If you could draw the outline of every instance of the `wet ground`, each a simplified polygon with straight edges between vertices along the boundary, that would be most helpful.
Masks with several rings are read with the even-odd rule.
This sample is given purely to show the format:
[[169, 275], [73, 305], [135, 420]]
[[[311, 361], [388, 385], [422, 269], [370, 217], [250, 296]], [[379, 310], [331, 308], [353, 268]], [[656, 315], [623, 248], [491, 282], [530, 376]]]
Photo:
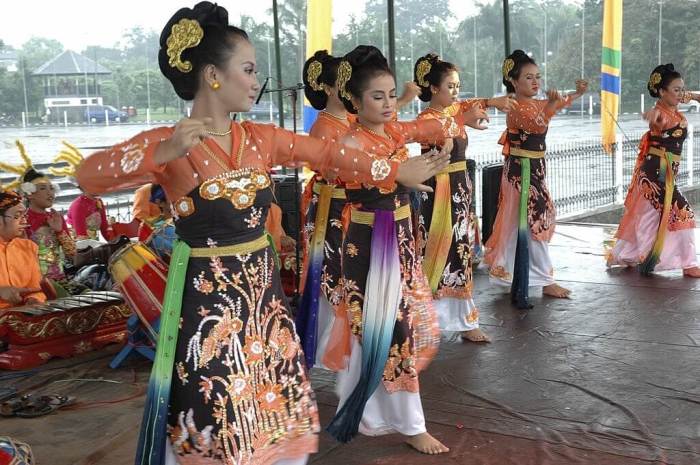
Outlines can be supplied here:
[[[24, 142], [34, 163], [50, 162], [62, 148], [61, 141], [65, 140], [83, 149], [84, 156], [92, 151], [86, 147], [96, 147], [110, 145], [123, 141], [142, 131], [161, 125], [172, 125], [172, 123], [155, 122], [150, 126], [143, 124], [127, 124], [104, 126], [103, 125], [60, 127], [0, 128], [0, 160], [15, 163], [21, 160], [13, 142], [18, 138]], [[558, 115], [552, 120], [547, 138], [548, 145], [564, 142], [600, 140], [600, 122], [599, 115], [590, 116], [570, 115]], [[488, 129], [481, 131], [469, 130], [470, 145], [469, 154], [479, 160], [479, 154], [497, 152], [499, 148], [497, 141], [504, 129], [503, 113], [492, 118]], [[620, 115], [619, 122], [622, 129], [618, 131], [623, 137], [635, 139], [648, 128], [639, 115]], [[690, 124], [700, 125], [700, 113], [685, 113]], [[288, 129], [292, 124], [287, 124]]]
[[[428, 429], [452, 449], [448, 454], [432, 457], [416, 454], [396, 435], [375, 438], [359, 437], [346, 446], [335, 443], [324, 432], [319, 451], [312, 459], [311, 464], [383, 465], [432, 464], [519, 465], [581, 464], [620, 465], [666, 464], [700, 465], [700, 281], [682, 277], [680, 272], [669, 272], [646, 278], [629, 269], [605, 269], [602, 244], [612, 231], [607, 227], [559, 224], [551, 249], [558, 282], [574, 291], [571, 299], [559, 300], [534, 295], [535, 308], [525, 313], [512, 308], [506, 295], [490, 285], [482, 270], [475, 276], [475, 300], [481, 311], [482, 327], [495, 341], [488, 345], [464, 344], [454, 334], [446, 333], [437, 358], [421, 376], [421, 391]], [[77, 359], [50, 362], [30, 377], [12, 378], [16, 373], [0, 372], [0, 385], [77, 395], [80, 401], [75, 408], [36, 419], [0, 419], [0, 432], [32, 444], [40, 465], [97, 464], [122, 465], [132, 464], [149, 364], [135, 359], [116, 371], [105, 367], [116, 347]], [[320, 371], [313, 374], [323, 424], [327, 424], [336, 408], [332, 375]], [[696, 230], [696, 242], [700, 244], [700, 230]]]

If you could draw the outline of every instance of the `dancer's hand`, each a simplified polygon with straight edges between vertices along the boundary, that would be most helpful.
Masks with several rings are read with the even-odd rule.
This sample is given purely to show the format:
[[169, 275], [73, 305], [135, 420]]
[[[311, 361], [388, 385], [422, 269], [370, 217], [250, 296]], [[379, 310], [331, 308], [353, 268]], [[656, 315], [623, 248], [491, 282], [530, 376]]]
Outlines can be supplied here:
[[575, 81], [576, 86], [576, 90], [575, 93], [579, 96], [580, 96], [586, 93], [588, 89], [588, 81], [584, 79], [579, 79]]
[[498, 97], [494, 97], [487, 99], [487, 106], [496, 108], [500, 111], [506, 113], [513, 109], [517, 108], [519, 104], [511, 95], [505, 95]]
[[475, 106], [470, 109], [464, 113], [464, 120], [466, 125], [475, 129], [483, 130], [488, 127], [486, 123], [490, 122], [488, 115], [485, 110]]
[[440, 153], [450, 155], [453, 149], [454, 145], [454, 140], [451, 138], [447, 138], [449, 139], [445, 139], [445, 140], [440, 151]]
[[176, 124], [174, 132], [170, 138], [158, 145], [154, 157], [156, 164], [163, 164], [181, 157], [185, 156], [191, 148], [202, 142], [208, 135], [205, 128], [213, 123], [212, 118], [205, 117], [201, 119], [191, 118], [183, 118]]
[[653, 108], [643, 113], [642, 117], [653, 127], [660, 128], [665, 127], [666, 123], [667, 123], [665, 115], [662, 112], [655, 108]]
[[9, 286], [0, 287], [0, 299], [10, 303], [10, 304], [17, 305], [22, 303], [25, 295], [27, 295], [41, 291], [41, 289], [28, 288], [24, 288]]
[[397, 99], [397, 108], [401, 108], [407, 105], [417, 97], [421, 94], [421, 90], [419, 86], [415, 82], [411, 81], [404, 82], [404, 87], [402, 95]]
[[282, 235], [280, 239], [281, 251], [284, 252], [289, 252], [294, 250], [296, 246], [296, 242], [292, 237], [284, 235]]
[[550, 89], [546, 91], [548, 102], [548, 103], [555, 106], [563, 99], [561, 95], [558, 90], [554, 89]]
[[396, 178], [397, 182], [407, 187], [421, 191], [432, 192], [432, 188], [423, 184], [424, 181], [434, 176], [448, 166], [450, 157], [448, 153], [439, 153], [432, 151], [417, 157], [413, 157], [408, 159], [399, 165]]
[[49, 214], [47, 218], [47, 222], [50, 227], [54, 232], [58, 232], [62, 231], [63, 227], [63, 219], [61, 214], [53, 210]]

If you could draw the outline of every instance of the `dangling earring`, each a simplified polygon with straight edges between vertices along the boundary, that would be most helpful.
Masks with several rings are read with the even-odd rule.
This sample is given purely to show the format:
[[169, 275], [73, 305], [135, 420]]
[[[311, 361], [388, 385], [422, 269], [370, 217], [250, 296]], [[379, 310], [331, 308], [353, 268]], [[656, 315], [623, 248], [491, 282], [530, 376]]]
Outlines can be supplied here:
[[219, 82], [216, 80], [210, 84], [211, 89], [215, 90], [215, 91], [219, 89], [221, 87]]

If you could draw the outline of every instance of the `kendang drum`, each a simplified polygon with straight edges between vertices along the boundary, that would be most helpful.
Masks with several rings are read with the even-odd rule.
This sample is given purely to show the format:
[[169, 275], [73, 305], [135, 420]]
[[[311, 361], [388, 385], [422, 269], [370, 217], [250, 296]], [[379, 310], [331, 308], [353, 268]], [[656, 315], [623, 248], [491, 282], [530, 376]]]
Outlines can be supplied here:
[[119, 287], [122, 294], [148, 331], [149, 336], [154, 343], [157, 339], [157, 335], [168, 271], [168, 267], [165, 263], [153, 250], [141, 243], [133, 243], [121, 249], [111, 257], [109, 265], [111, 275], [114, 281]]

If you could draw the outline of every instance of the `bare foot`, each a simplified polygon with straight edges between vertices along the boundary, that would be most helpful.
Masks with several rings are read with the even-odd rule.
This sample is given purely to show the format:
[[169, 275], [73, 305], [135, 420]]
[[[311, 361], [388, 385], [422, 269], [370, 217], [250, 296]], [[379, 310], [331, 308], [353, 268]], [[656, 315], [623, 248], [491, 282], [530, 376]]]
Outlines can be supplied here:
[[546, 295], [558, 298], [569, 298], [571, 292], [570, 290], [560, 286], [554, 282], [553, 284], [543, 287], [543, 294]]
[[689, 277], [696, 278], [700, 278], [700, 267], [696, 267], [685, 269], [683, 271], [683, 275]]
[[434, 455], [449, 452], [449, 448], [433, 437], [429, 433], [425, 432], [414, 436], [407, 436], [406, 443], [418, 451], [425, 454]]
[[477, 343], [491, 343], [491, 338], [487, 335], [479, 328], [461, 332], [461, 339], [465, 341]]

